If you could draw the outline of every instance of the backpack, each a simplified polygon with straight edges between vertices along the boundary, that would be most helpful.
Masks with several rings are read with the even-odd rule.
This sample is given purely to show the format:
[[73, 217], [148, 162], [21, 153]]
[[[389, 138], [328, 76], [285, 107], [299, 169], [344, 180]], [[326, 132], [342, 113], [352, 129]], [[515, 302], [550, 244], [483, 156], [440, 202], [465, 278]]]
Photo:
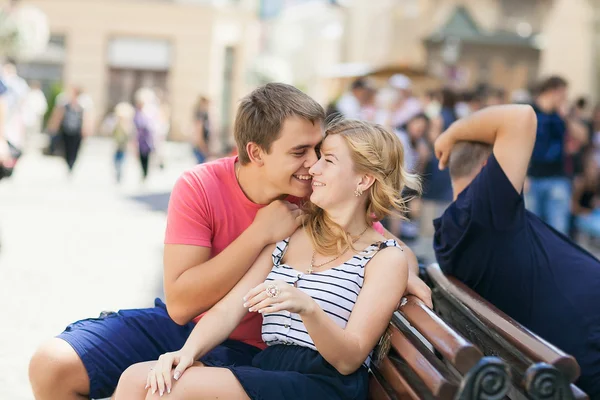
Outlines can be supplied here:
[[65, 105], [64, 115], [61, 124], [61, 132], [67, 135], [81, 135], [82, 128], [83, 122], [83, 108], [79, 107], [75, 107], [70, 104]]

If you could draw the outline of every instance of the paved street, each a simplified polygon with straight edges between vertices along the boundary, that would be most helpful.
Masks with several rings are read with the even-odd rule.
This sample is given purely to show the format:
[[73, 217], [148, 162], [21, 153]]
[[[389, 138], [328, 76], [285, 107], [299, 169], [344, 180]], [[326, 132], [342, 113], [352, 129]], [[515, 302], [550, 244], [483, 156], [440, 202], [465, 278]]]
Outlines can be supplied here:
[[162, 294], [162, 243], [165, 226], [165, 208], [168, 201], [168, 193], [177, 176], [193, 163], [189, 147], [170, 143], [168, 150], [169, 162], [164, 170], [152, 169], [148, 182], [141, 184], [138, 164], [132, 159], [127, 163], [124, 183], [120, 187], [114, 183], [112, 172], [112, 144], [110, 140], [94, 138], [87, 141], [72, 179], [67, 178], [63, 160], [55, 157], [45, 157], [35, 150], [22, 157], [12, 179], [0, 181], [0, 298], [2, 322], [0, 326], [0, 399], [21, 400], [33, 399], [27, 379], [28, 360], [39, 343], [63, 330], [68, 323], [78, 319], [96, 316], [103, 310], [151, 306], [154, 298]]

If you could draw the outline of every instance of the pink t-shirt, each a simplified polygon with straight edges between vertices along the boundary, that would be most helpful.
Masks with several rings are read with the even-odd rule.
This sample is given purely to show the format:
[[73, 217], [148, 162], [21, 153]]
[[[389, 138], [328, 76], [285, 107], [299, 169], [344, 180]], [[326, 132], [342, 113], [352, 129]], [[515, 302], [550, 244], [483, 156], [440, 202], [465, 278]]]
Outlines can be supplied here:
[[[245, 196], [236, 179], [234, 165], [238, 157], [226, 157], [207, 163], [201, 164], [183, 173], [175, 184], [170, 197], [165, 238], [165, 244], [178, 244], [211, 247], [211, 257], [218, 255], [251, 225], [257, 213], [264, 205], [255, 204]], [[262, 348], [266, 347], [261, 337], [262, 317], [256, 313], [248, 313], [229, 338]], [[382, 225], [377, 223], [375, 227], [378, 231], [382, 231]], [[296, 202], [295, 198], [287, 199]], [[195, 319], [196, 323], [201, 316]]]
[[[165, 240], [165, 244], [179, 244], [211, 247], [211, 257], [217, 256], [222, 251], [250, 226], [262, 205], [255, 204], [246, 197], [237, 182], [234, 166], [237, 157], [226, 157], [209, 163], [201, 164], [186, 172], [178, 179], [172, 191], [169, 203]], [[262, 317], [256, 313], [248, 313], [229, 338], [241, 341], [261, 348], [265, 346], [261, 336]], [[201, 316], [195, 319], [196, 323]]]

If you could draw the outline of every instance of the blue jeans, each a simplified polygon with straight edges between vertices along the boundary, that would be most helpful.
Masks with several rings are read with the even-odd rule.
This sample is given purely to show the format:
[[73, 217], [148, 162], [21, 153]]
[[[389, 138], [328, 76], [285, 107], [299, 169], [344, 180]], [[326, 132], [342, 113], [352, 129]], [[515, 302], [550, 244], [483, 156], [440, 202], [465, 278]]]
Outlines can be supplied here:
[[528, 192], [525, 197], [526, 207], [549, 225], [563, 234], [568, 235], [569, 227], [571, 192], [571, 183], [569, 179], [564, 177], [552, 177], [548, 178], [530, 178], [530, 187]]
[[116, 176], [117, 182], [120, 182], [122, 177], [122, 173], [123, 165], [125, 158], [125, 151], [123, 150], [116, 150], [114, 157], [114, 163], [116, 172]]
[[577, 216], [575, 221], [576, 225], [578, 231], [586, 234], [592, 237], [600, 238], [600, 209], [596, 209], [589, 214]]

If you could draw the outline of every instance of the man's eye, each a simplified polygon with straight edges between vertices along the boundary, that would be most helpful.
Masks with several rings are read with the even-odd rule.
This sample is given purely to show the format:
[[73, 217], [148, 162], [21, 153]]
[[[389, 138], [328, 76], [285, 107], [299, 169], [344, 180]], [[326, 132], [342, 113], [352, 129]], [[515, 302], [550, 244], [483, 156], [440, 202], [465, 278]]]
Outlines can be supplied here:
[[304, 156], [305, 152], [302, 152], [298, 153], [293, 153], [294, 156], [299, 157]]

